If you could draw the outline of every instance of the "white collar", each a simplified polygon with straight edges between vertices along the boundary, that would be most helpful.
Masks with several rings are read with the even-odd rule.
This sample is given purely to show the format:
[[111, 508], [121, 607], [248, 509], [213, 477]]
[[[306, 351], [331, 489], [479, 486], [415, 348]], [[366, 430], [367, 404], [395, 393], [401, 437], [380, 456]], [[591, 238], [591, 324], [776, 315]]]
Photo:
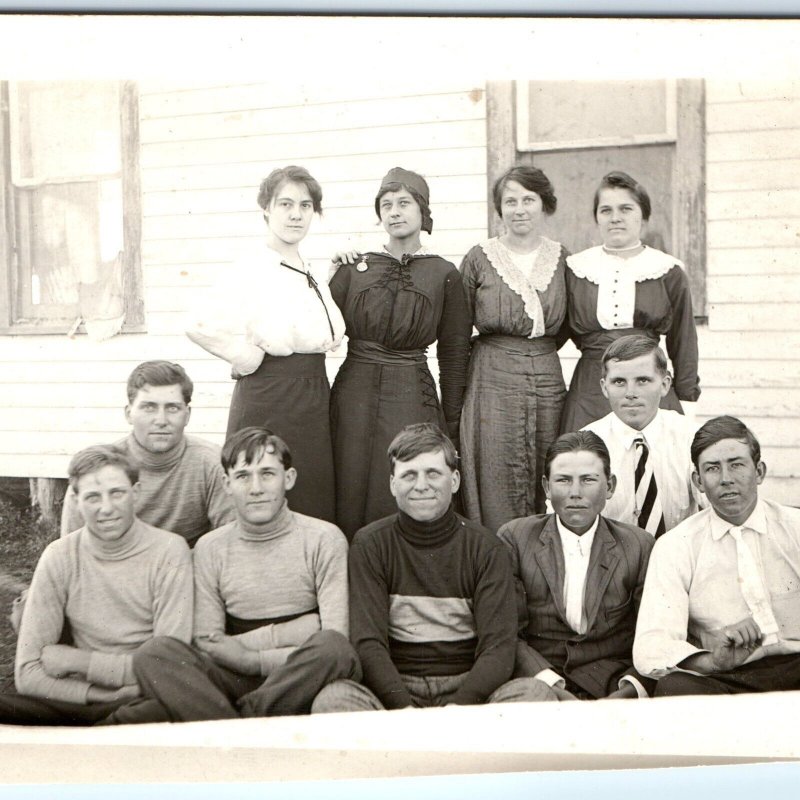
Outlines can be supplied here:
[[762, 534], [767, 534], [767, 528], [765, 507], [761, 499], [759, 498], [751, 514], [745, 522], [740, 526], [736, 526], [718, 516], [714, 510], [710, 507], [710, 519], [711, 533], [713, 540], [718, 541], [734, 527], [746, 528]]
[[[409, 254], [404, 254], [409, 256], [426, 255], [434, 255], [426, 246], [421, 244], [419, 248], [413, 253]], [[382, 247], [382, 251], [388, 254], [394, 258], [388, 249], [385, 244]]]
[[641, 253], [626, 259], [608, 252], [601, 246], [596, 246], [567, 257], [567, 265], [577, 277], [584, 278], [597, 285], [614, 279], [620, 271], [629, 278], [637, 282], [661, 277], [676, 265], [684, 269], [683, 263], [676, 258], [657, 249], [645, 246]]
[[590, 550], [599, 522], [599, 514], [595, 519], [591, 527], [583, 534], [579, 535], [568, 529], [561, 521], [557, 514], [555, 514], [556, 526], [562, 542], [562, 546], [569, 546], [576, 543], [576, 540], [580, 540], [582, 546], [585, 542]]
[[656, 447], [663, 434], [663, 416], [659, 407], [655, 416], [648, 425], [640, 431], [631, 427], [624, 422], [615, 414], [611, 411], [611, 430], [613, 435], [619, 438], [627, 451], [632, 447], [635, 440], [639, 438], [644, 438], [649, 447]]

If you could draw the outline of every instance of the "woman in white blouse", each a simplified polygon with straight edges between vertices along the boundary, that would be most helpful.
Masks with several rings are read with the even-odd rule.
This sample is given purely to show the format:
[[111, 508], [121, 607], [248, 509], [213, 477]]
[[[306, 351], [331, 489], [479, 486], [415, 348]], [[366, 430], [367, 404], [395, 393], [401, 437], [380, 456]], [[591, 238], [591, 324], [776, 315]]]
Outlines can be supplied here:
[[615, 171], [604, 176], [594, 196], [594, 216], [603, 244], [567, 257], [566, 281], [570, 335], [582, 353], [571, 381], [561, 420], [561, 433], [574, 431], [610, 413], [610, 407], [600, 388], [602, 353], [615, 338], [634, 333], [644, 334], [657, 341], [664, 334], [668, 353], [674, 369], [673, 385], [660, 407], [683, 412], [681, 401], [696, 402], [700, 393], [698, 374], [698, 346], [690, 291], [683, 265], [677, 258], [641, 243], [651, 212], [650, 198], [644, 187], [624, 172]]
[[325, 366], [325, 352], [337, 348], [344, 334], [344, 322], [327, 286], [326, 274], [315, 274], [299, 253], [299, 245], [308, 232], [314, 213], [321, 213], [322, 190], [318, 182], [302, 167], [290, 166], [272, 171], [262, 182], [257, 196], [267, 227], [267, 236], [246, 258], [240, 259], [215, 288], [206, 307], [195, 318], [186, 333], [192, 341], [231, 364], [236, 381], [228, 419], [227, 436], [247, 426], [261, 424], [287, 441], [299, 477], [288, 498], [293, 511], [331, 521], [335, 520], [333, 466], [329, 422], [329, 386]]

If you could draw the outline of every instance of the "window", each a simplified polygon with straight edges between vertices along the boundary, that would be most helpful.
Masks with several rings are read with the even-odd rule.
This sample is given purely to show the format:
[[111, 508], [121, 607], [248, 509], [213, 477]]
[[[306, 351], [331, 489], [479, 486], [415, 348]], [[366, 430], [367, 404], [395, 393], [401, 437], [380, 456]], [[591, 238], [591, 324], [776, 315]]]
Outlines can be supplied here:
[[82, 330], [101, 340], [121, 330], [141, 330], [144, 321], [141, 294], [141, 210], [138, 167], [138, 101], [134, 84], [114, 82], [10, 82], [2, 86], [2, 188], [0, 204], [7, 232], [0, 250], [6, 278], [0, 282], [0, 330], [6, 333], [75, 333]]

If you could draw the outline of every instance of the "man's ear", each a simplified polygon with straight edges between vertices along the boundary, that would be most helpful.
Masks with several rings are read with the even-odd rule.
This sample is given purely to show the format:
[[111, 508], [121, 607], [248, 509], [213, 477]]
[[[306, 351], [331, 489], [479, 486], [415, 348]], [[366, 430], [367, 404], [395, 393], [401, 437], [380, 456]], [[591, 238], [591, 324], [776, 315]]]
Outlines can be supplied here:
[[550, 492], [548, 479], [546, 475], [542, 475], [541, 481], [543, 489], [545, 493], [547, 499], [550, 500]]
[[285, 472], [284, 484], [286, 492], [290, 490], [294, 487], [297, 477], [297, 470], [293, 467], [288, 468]]
[[612, 473], [608, 481], [606, 500], [610, 500], [615, 492], [617, 485], [617, 480], [616, 475]]
[[228, 471], [225, 471], [223, 475], [223, 483], [224, 489], [227, 495], [230, 496], [232, 495], [231, 486], [231, 480]]
[[696, 469], [694, 469], [691, 476], [692, 482], [697, 489], [702, 493], [705, 494], [705, 491], [699, 474]]
[[454, 469], [452, 473], [451, 480], [452, 480], [451, 487], [451, 493], [454, 494], [458, 491], [461, 482], [461, 478], [460, 473], [458, 469]]
[[665, 397], [668, 393], [672, 384], [672, 377], [670, 373], [666, 372], [662, 377], [661, 397]]
[[127, 404], [124, 408], [124, 415], [125, 419], [128, 424], [132, 424], [131, 415], [131, 408], [130, 404]]
[[756, 465], [757, 479], [757, 484], [760, 485], [766, 477], [767, 471], [767, 466], [763, 461], [759, 461]]
[[608, 400], [609, 396], [606, 386], [606, 380], [604, 376], [600, 378], [600, 385], [603, 396]]

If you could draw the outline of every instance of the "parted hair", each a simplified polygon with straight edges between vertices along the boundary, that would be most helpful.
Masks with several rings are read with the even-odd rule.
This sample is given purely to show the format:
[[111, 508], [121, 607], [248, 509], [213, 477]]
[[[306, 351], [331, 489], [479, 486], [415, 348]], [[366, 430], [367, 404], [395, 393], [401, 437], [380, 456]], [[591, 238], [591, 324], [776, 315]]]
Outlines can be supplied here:
[[179, 385], [184, 401], [187, 405], [191, 403], [193, 391], [193, 383], [181, 365], [164, 360], [151, 360], [140, 363], [131, 373], [127, 382], [127, 395], [129, 403], [133, 403], [140, 389], [147, 385], [154, 386], [164, 386]]
[[602, 373], [604, 377], [607, 373], [607, 364], [612, 361], [629, 361], [644, 355], [653, 354], [656, 369], [662, 376], [667, 374], [668, 368], [667, 357], [657, 341], [641, 334], [634, 334], [623, 336], [613, 341], [605, 350], [602, 357]]
[[417, 423], [404, 427], [401, 431], [392, 441], [387, 452], [391, 472], [393, 473], [397, 461], [406, 462], [424, 453], [443, 451], [446, 464], [452, 471], [458, 467], [458, 454], [453, 444], [444, 432], [434, 424], [428, 423]]
[[729, 415], [724, 415], [710, 419], [699, 428], [694, 437], [691, 446], [691, 459], [696, 470], [699, 468], [699, 458], [705, 450], [723, 440], [732, 439], [742, 442], [748, 445], [754, 464], [758, 464], [761, 459], [761, 451], [759, 442], [750, 429], [739, 419]]
[[73, 456], [68, 467], [68, 479], [71, 489], [77, 494], [79, 481], [81, 477], [98, 471], [107, 466], [121, 467], [133, 485], [139, 481], [139, 468], [126, 452], [114, 445], [94, 445], [80, 451]]
[[551, 466], [557, 456], [568, 453], [585, 451], [597, 455], [603, 463], [604, 473], [607, 479], [611, 479], [610, 455], [606, 445], [602, 438], [593, 432], [589, 431], [578, 431], [560, 435], [547, 450], [544, 467], [544, 476], [549, 479]]
[[275, 455], [287, 471], [292, 465], [291, 451], [284, 440], [265, 427], [255, 426], [250, 426], [241, 429], [230, 436], [224, 443], [221, 453], [221, 464], [226, 474], [235, 466], [239, 459], [240, 454], [244, 453], [244, 462], [249, 465], [259, 460], [265, 452]]
[[544, 213], [549, 216], [557, 210], [557, 200], [552, 184], [543, 171], [535, 167], [524, 165], [516, 165], [507, 171], [497, 179], [493, 187], [493, 202], [498, 215], [502, 215], [501, 211], [502, 195], [509, 181], [515, 181], [529, 191], [535, 192], [541, 199]]
[[627, 173], [620, 171], [613, 171], [606, 174], [602, 179], [594, 195], [593, 206], [593, 216], [596, 221], [600, 194], [603, 189], [612, 189], [619, 188], [628, 190], [640, 207], [643, 221], [649, 220], [651, 213], [651, 203], [649, 195], [645, 188]]
[[285, 183], [292, 182], [305, 185], [311, 198], [314, 212], [322, 216], [322, 189], [318, 181], [303, 167], [291, 165], [286, 167], [275, 169], [261, 181], [257, 197], [257, 202], [260, 208], [267, 210], [273, 198]]
[[429, 204], [425, 199], [417, 190], [410, 186], [399, 182], [391, 182], [382, 185], [375, 199], [375, 212], [379, 220], [381, 220], [380, 205], [381, 198], [387, 193], [400, 191], [404, 189], [408, 191], [419, 207], [421, 215], [421, 229], [431, 234], [433, 223]]

